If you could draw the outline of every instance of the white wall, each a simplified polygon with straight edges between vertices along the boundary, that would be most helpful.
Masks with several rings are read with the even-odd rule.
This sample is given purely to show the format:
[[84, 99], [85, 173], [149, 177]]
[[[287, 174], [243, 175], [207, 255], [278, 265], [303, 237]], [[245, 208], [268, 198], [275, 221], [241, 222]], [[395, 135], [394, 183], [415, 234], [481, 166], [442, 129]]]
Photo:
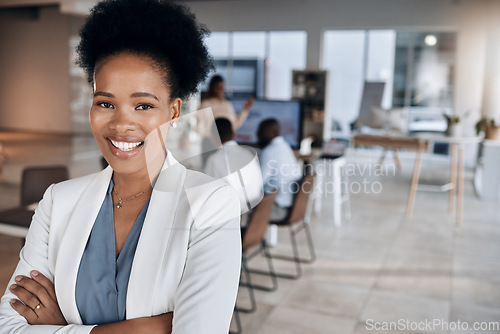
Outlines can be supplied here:
[[489, 11], [490, 16], [488, 22], [488, 33], [486, 37], [486, 57], [484, 81], [483, 104], [483, 114], [491, 118], [496, 118], [498, 121], [500, 114], [500, 62], [500, 21], [497, 14], [500, 12], [500, 3], [498, 0], [497, 2], [490, 4]]
[[55, 6], [41, 8], [38, 15], [32, 15], [24, 10], [0, 10], [0, 128], [7, 129], [67, 133], [71, 131], [70, 111], [69, 59], [68, 36], [69, 29], [68, 16], [59, 13], [59, 8]]

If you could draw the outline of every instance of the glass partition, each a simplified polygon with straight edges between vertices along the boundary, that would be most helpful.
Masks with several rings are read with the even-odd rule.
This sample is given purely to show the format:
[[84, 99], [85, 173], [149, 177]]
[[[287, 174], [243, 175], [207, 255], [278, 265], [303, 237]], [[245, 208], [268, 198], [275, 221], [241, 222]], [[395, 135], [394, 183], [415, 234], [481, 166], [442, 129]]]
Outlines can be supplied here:
[[456, 47], [456, 32], [395, 31], [389, 30], [332, 30], [323, 32], [322, 68], [329, 71], [328, 80], [325, 121], [331, 123], [331, 129], [348, 132], [351, 125], [359, 115], [364, 82], [386, 82], [381, 105], [376, 106], [382, 109], [404, 108], [409, 110], [408, 130], [412, 131], [411, 121], [416, 114], [424, 114], [437, 123], [437, 127], [428, 127], [421, 131], [437, 131], [443, 127], [442, 113], [451, 113], [453, 106], [454, 78]]
[[395, 82], [393, 94], [393, 106], [435, 107], [451, 108], [453, 104], [453, 90], [456, 44], [456, 33], [450, 32], [398, 32], [396, 40], [395, 69]]

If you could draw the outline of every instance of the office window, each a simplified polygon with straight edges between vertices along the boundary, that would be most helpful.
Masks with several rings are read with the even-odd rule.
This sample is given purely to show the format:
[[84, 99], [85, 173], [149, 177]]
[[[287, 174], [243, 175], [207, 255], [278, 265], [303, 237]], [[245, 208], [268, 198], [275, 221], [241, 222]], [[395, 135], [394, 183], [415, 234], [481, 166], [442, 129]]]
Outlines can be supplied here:
[[393, 96], [393, 106], [400, 106], [441, 108], [450, 109], [453, 104], [453, 90], [456, 44], [456, 33], [450, 32], [398, 32], [396, 40], [395, 81]]
[[207, 47], [211, 55], [215, 58], [226, 58], [229, 56], [230, 48], [230, 34], [227, 32], [213, 32], [205, 41]]
[[325, 122], [332, 125], [332, 128], [337, 128], [337, 123], [343, 131], [349, 130], [349, 125], [358, 115], [364, 79], [364, 67], [365, 31], [325, 31], [323, 38], [323, 50], [322, 65], [323, 69], [328, 70], [327, 83], [327, 90]]
[[306, 66], [307, 34], [303, 31], [288, 31], [284, 32], [269, 32], [269, 53], [266, 62], [267, 67], [266, 82], [266, 98], [271, 99], [286, 100], [291, 98], [292, 82], [292, 70], [303, 70]]
[[368, 40], [367, 65], [365, 80], [374, 82], [378, 81], [385, 82], [385, 87], [382, 102], [382, 108], [389, 109], [392, 107], [392, 93], [393, 89], [394, 67], [395, 52], [396, 32], [392, 30], [370, 30], [368, 33]]
[[[281, 31], [277, 32], [255, 31], [251, 32], [215, 32], [207, 38], [206, 43], [209, 51], [215, 59], [216, 67], [215, 73], [221, 74], [226, 80], [226, 94], [228, 98], [241, 98], [253, 95], [259, 98], [284, 100], [291, 99], [291, 74], [293, 69], [304, 69], [306, 64], [306, 48], [307, 34], [302, 31]], [[208, 82], [202, 84], [201, 91], [206, 90]]]
[[456, 33], [408, 32], [399, 32], [395, 30], [337, 30], [325, 32], [323, 38], [322, 67], [328, 71], [328, 89], [326, 105], [326, 120], [334, 129], [338, 123], [344, 132], [348, 131], [351, 123], [358, 118], [364, 81], [381, 81], [386, 82], [381, 106], [385, 109], [396, 107], [413, 107], [411, 113], [415, 107], [426, 108], [436, 114], [438, 107], [440, 112], [451, 109], [453, 101], [453, 77], [456, 46]]
[[266, 56], [266, 32], [232, 32], [232, 50], [231, 55], [235, 58], [253, 58], [264, 59]]

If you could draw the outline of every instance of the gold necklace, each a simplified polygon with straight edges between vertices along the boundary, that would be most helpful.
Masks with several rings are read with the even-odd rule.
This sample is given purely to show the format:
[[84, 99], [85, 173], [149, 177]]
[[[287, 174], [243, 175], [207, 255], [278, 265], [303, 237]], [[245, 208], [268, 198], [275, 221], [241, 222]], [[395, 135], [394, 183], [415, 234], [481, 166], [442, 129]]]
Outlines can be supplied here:
[[118, 198], [118, 203], [113, 206], [118, 209], [123, 207], [123, 203], [127, 201], [131, 200], [140, 196], [146, 192], [147, 191], [143, 191], [135, 195], [123, 200], [122, 199], [119, 195], [114, 186], [113, 189], [113, 190], [116, 195]]

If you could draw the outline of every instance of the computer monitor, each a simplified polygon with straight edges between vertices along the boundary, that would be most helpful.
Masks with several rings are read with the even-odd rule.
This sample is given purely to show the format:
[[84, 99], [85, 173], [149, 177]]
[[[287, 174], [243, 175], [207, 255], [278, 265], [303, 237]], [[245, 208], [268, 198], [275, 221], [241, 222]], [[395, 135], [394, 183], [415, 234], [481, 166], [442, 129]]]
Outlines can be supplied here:
[[[277, 100], [255, 100], [253, 105], [247, 118], [241, 127], [235, 132], [235, 140], [240, 144], [254, 146], [258, 145], [257, 132], [260, 122], [271, 117], [277, 119], [280, 124], [280, 135], [295, 149], [299, 148], [301, 139], [302, 113], [300, 101], [296, 100], [279, 101]], [[241, 112], [245, 100], [240, 99], [230, 100], [237, 114]]]

